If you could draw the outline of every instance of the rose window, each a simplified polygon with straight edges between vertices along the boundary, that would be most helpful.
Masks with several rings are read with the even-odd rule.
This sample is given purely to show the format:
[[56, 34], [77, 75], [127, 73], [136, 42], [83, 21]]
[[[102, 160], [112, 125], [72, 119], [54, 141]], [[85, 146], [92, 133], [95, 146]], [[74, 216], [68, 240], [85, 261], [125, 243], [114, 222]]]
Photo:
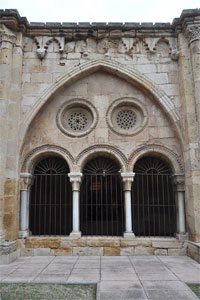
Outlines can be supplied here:
[[87, 126], [88, 124], [88, 120], [86, 115], [82, 112], [73, 112], [68, 118], [68, 125], [72, 130], [76, 131], [80, 131], [84, 130]]
[[119, 127], [124, 130], [132, 129], [135, 125], [137, 120], [137, 116], [135, 112], [129, 109], [124, 109], [117, 114], [116, 118], [116, 122]]

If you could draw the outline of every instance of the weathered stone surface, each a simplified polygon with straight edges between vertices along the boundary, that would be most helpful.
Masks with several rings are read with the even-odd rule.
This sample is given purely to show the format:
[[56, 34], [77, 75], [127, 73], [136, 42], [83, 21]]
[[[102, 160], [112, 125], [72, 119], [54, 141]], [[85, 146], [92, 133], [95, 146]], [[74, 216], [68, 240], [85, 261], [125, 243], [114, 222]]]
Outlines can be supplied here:
[[65, 238], [61, 237], [60, 242], [60, 248], [76, 247], [83, 247], [87, 245], [86, 240], [86, 238], [83, 238], [73, 239], [69, 237]]
[[31, 248], [21, 248], [20, 251], [20, 256], [33, 256], [34, 252], [33, 250], [35, 249]]
[[103, 250], [103, 255], [108, 256], [119, 256], [120, 254], [120, 248], [118, 247], [104, 247]]
[[51, 252], [53, 255], [58, 256], [72, 255], [72, 248], [60, 248], [58, 249], [52, 249]]
[[120, 239], [118, 238], [110, 238], [104, 237], [106, 238], [96, 237], [87, 237], [86, 245], [87, 244], [89, 246], [95, 247], [93, 246], [100, 247], [119, 247], [120, 245]]
[[138, 246], [151, 247], [152, 243], [152, 240], [150, 239], [130, 239], [132, 240], [125, 239], [121, 239], [120, 244], [121, 247], [136, 246]]
[[168, 250], [166, 249], [155, 249], [154, 254], [159, 256], [160, 255], [168, 255]]
[[58, 237], [52, 238], [54, 237], [46, 238], [41, 238], [37, 237], [39, 238], [27, 238], [26, 241], [26, 247], [29, 248], [59, 248], [60, 246], [60, 237]]
[[138, 256], [147, 255], [153, 255], [154, 253], [154, 248], [148, 247], [144, 248], [146, 247], [135, 247], [135, 255], [140, 255]]
[[120, 256], [128, 256], [135, 255], [135, 247], [127, 247], [125, 248], [121, 248], [120, 251]]
[[187, 249], [185, 248], [181, 248], [183, 249], [168, 249], [168, 255], [171, 256], [185, 256], [187, 253]]
[[171, 240], [165, 240], [167, 241], [163, 240], [152, 240], [152, 247], [159, 248], [182, 248], [183, 244], [183, 241], [181, 241], [173, 239], [174, 240], [169, 241]]
[[73, 247], [72, 250], [73, 255], [88, 256], [88, 255], [95, 256], [100, 256], [98, 255], [102, 256], [103, 254], [103, 247]]
[[33, 251], [33, 255], [36, 256], [47, 256], [52, 255], [51, 250], [50, 248], [34, 248]]

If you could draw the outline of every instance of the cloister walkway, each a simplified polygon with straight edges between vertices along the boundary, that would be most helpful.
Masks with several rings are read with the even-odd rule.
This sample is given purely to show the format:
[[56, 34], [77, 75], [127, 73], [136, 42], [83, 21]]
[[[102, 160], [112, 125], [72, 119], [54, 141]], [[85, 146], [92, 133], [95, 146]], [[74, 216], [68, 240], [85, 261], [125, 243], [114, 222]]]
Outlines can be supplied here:
[[57, 256], [30, 256], [28, 257], [20, 257], [15, 262], [5, 265], [0, 265], [0, 282], [5, 283], [14, 283], [19, 282], [30, 283], [34, 283], [38, 282], [43, 283], [97, 283], [97, 300], [114, 300], [137, 299], [144, 300], [148, 299], [153, 300], [163, 300], [167, 299], [180, 300], [198, 299], [191, 291], [185, 283], [200, 283], [200, 265], [189, 257], [183, 256], [114, 256]]

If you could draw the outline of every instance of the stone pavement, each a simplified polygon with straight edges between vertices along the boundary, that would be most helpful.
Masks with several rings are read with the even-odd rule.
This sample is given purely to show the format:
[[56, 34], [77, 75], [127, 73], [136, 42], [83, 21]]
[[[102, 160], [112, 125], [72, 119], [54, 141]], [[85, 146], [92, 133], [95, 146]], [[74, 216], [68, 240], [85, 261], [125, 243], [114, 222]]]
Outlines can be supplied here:
[[72, 256], [33, 256], [31, 257], [20, 257], [14, 262], [8, 265], [0, 265], [0, 281], [5, 283], [8, 282], [30, 282], [53, 283], [98, 283], [97, 292], [97, 300], [118, 300], [137, 299], [143, 300], [147, 299], [154, 300], [181, 300], [198, 299], [190, 290], [185, 283], [200, 283], [200, 265], [189, 257], [183, 256], [120, 256], [97, 256], [82, 256], [78, 257]]

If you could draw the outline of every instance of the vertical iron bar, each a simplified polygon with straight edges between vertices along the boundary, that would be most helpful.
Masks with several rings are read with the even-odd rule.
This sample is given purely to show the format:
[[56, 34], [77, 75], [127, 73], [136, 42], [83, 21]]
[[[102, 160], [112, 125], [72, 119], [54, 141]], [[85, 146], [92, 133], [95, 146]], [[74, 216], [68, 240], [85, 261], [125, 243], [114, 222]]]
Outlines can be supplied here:
[[107, 237], [108, 235], [108, 208], [109, 208], [108, 204], [108, 200], [107, 189], [108, 189], [107, 182], [107, 175], [105, 178], [105, 182], [106, 196], [106, 225]]
[[71, 208], [70, 205], [68, 209], [67, 200], [68, 202], [66, 191], [69, 187], [69, 193], [70, 193], [69, 195], [70, 199], [69, 197], [69, 202], [70, 204], [71, 194], [71, 190], [69, 186], [68, 188], [69, 183], [68, 182], [68, 178], [67, 176], [69, 175], [64, 175], [64, 198], [63, 196], [64, 200], [62, 201], [64, 201], [63, 205], [64, 211], [64, 227], [63, 234], [66, 235], [67, 233], [67, 227], [66, 229], [67, 221], [67, 211], [69, 208], [70, 212], [69, 210], [70, 216], [70, 223], [68, 224], [71, 224]]
[[162, 196], [163, 200], [162, 198], [163, 202], [162, 200], [163, 204], [163, 218], [164, 224], [163, 222], [164, 228], [163, 226], [164, 232], [164, 236], [166, 236], [165, 220], [165, 202], [164, 191], [163, 176], [164, 175], [161, 175], [162, 181], [162, 190], [161, 188], [162, 192]]
[[148, 207], [148, 226], [149, 238], [150, 236], [151, 231], [150, 220], [150, 210], [149, 212], [150, 207], [148, 206], [150, 206], [149, 201], [149, 188], [148, 175], [145, 175], [147, 179], [147, 193]]
[[139, 190], [139, 186], [138, 182], [139, 180], [138, 175], [136, 179], [136, 184], [137, 188], [136, 191], [137, 211], [137, 225], [138, 235], [141, 236], [140, 229], [140, 219], [139, 214], [140, 212], [139, 213], [140, 206], [139, 208], [140, 204]]
[[170, 213], [171, 215], [171, 209], [169, 195], [169, 183], [168, 178], [169, 180], [168, 175], [166, 175], [167, 185], [167, 195], [168, 209], [168, 217], [169, 225], [170, 237], [172, 235], [171, 224], [171, 218]]
[[41, 232], [41, 203], [42, 191], [41, 193], [42, 185], [42, 175], [40, 175], [40, 189], [39, 204], [39, 215], [38, 213], [39, 217], [38, 223], [39, 225], [39, 236]]
[[96, 210], [95, 208], [96, 214], [96, 223], [95, 221], [96, 229], [95, 227], [96, 231], [96, 234], [94, 235], [98, 235], [98, 175], [95, 176], [96, 184], [95, 182], [96, 188], [96, 194], [95, 192], [96, 200]]
[[93, 198], [92, 200], [93, 196], [92, 198], [93, 194], [93, 190], [92, 192], [93, 186], [92, 185], [93, 181], [93, 177], [91, 174], [91, 203], [90, 201], [91, 209], [91, 235], [93, 235], [93, 208], [92, 206], [93, 202]]
[[[61, 175], [60, 173], [59, 177], [60, 185], [60, 210], [58, 206], [59, 214], [59, 221], [58, 219], [59, 223], [59, 230], [58, 229], [57, 235], [58, 233], [59, 232], [60, 236], [62, 233], [62, 229], [61, 231], [63, 221], [62, 218], [62, 195], [63, 197], [62, 192], [62, 180], [65, 179], [65, 175]], [[67, 184], [65, 181], [65, 185]]]
[[34, 221], [33, 223], [34, 233], [33, 233], [35, 236], [36, 232], [36, 206], [37, 208], [36, 203], [37, 196], [38, 182], [38, 176], [36, 176], [35, 181], [35, 189], [34, 198], [35, 198], [33, 203], [34, 205], [33, 204], [34, 212], [34, 218], [33, 222]]
[[[103, 201], [103, 188], [102, 179], [103, 179], [101, 175], [100, 179], [101, 177], [101, 207], [100, 205], [101, 213], [101, 219], [100, 217], [101, 221], [101, 234], [102, 236], [104, 232], [103, 227], [104, 223], [103, 225], [103, 204], [104, 206]], [[105, 177], [104, 180], [105, 182]]]
[[51, 196], [52, 182], [52, 176], [48, 176], [50, 177], [50, 187], [49, 185], [50, 192], [49, 207], [49, 235], [51, 235]]
[[112, 221], [112, 225], [111, 223], [112, 227], [112, 237], [113, 235], [113, 192], [112, 188], [113, 190], [112, 176], [113, 175], [110, 175], [111, 181], [111, 211], [112, 219], [111, 217]]
[[47, 188], [47, 177], [45, 174], [45, 197], [44, 212], [44, 235], [46, 235], [46, 210], [47, 202], [46, 204], [47, 198], [46, 200]]
[[138, 176], [142, 176], [139, 178], [142, 178], [142, 198], [143, 212], [143, 235], [145, 236], [146, 235], [145, 222], [145, 210], [144, 195], [144, 175], [143, 174]]
[[159, 236], [161, 236], [161, 231], [160, 224], [161, 226], [160, 221], [160, 201], [159, 186], [159, 180], [158, 182], [159, 175], [156, 175], [157, 185], [157, 194], [158, 208], [158, 217], [159, 231]]
[[151, 176], [152, 178], [152, 196], [153, 204], [152, 202], [153, 208], [153, 228], [154, 238], [155, 236], [155, 209], [154, 194], [154, 175], [153, 172]]
[[115, 177], [115, 188], [116, 192], [115, 190], [116, 196], [116, 207], [115, 205], [116, 213], [116, 226], [117, 232], [116, 232], [118, 237], [119, 234], [118, 223], [119, 222], [118, 217], [118, 191], [117, 178], [117, 174]]

